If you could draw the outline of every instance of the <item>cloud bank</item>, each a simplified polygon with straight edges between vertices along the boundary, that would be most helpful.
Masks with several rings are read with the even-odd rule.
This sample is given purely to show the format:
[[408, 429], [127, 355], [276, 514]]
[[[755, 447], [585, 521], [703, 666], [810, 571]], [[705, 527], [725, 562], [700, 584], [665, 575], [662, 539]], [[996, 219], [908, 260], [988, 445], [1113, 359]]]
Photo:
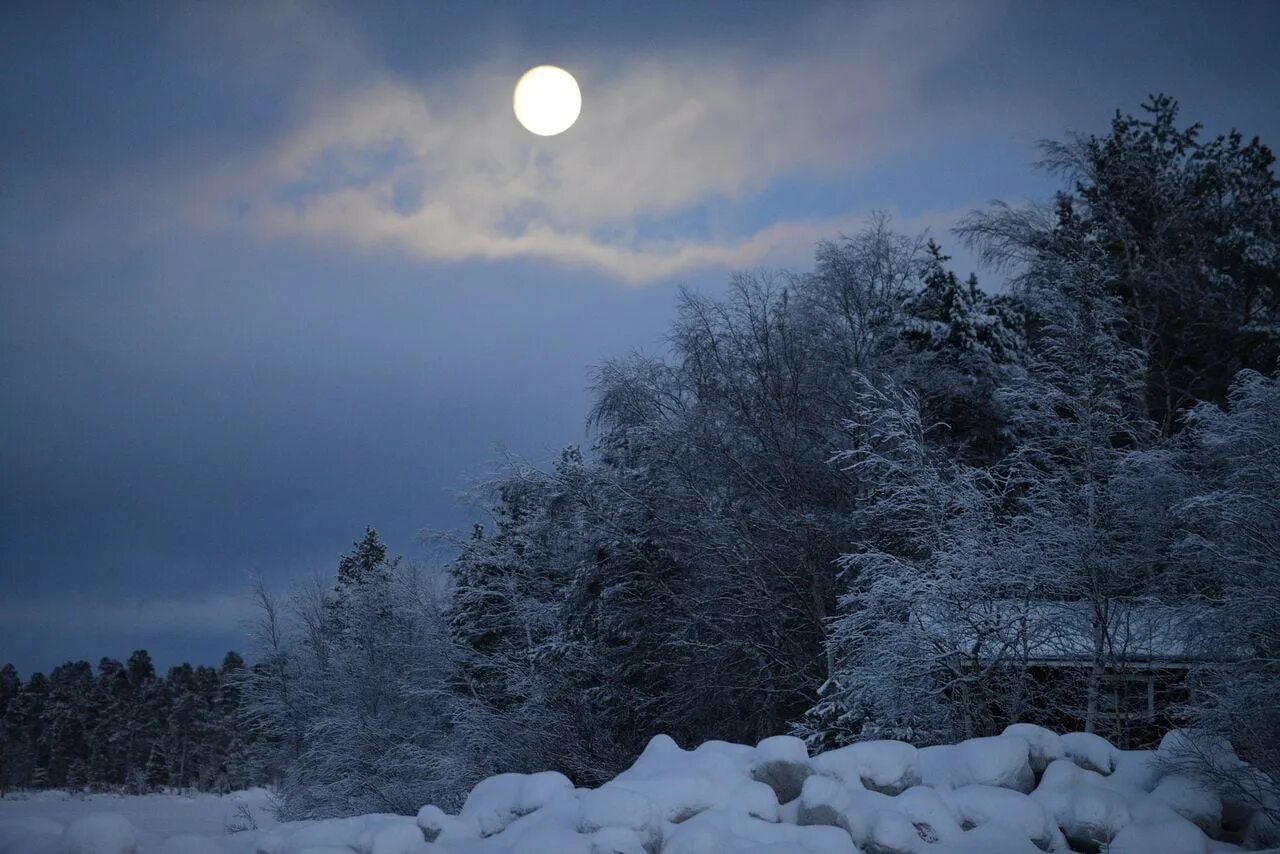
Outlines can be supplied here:
[[250, 171], [253, 185], [240, 188], [234, 202], [238, 217], [265, 236], [298, 236], [370, 250], [393, 250], [430, 262], [531, 259], [599, 271], [633, 285], [665, 279], [700, 268], [749, 266], [853, 226], [854, 218], [752, 220], [739, 211], [746, 202], [787, 182], [859, 173], [894, 155], [938, 119], [923, 96], [930, 75], [955, 58], [977, 25], [973, 6], [895, 4], [866, 6], [818, 17], [771, 53], [725, 49], [605, 57], [588, 54], [564, 62], [583, 86], [584, 106], [578, 124], [559, 137], [540, 139], [519, 128], [510, 111], [511, 88], [523, 67], [493, 60], [420, 83], [377, 70], [336, 92], [329, 86], [311, 96], [295, 124]]

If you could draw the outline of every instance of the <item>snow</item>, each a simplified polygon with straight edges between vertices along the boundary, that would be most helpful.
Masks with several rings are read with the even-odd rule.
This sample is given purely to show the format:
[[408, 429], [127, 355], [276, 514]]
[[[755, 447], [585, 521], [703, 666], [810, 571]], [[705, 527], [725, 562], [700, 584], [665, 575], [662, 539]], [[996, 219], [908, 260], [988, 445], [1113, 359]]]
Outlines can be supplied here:
[[1007, 726], [1001, 735], [1021, 737], [1029, 743], [1029, 761], [1034, 773], [1041, 775], [1049, 763], [1064, 756], [1065, 752], [1060, 736], [1044, 727], [1032, 724], [1020, 723]]
[[369, 854], [431, 854], [421, 831], [413, 824], [403, 823], [386, 827], [375, 836]]
[[[248, 815], [260, 830], [276, 826], [271, 793], [261, 788], [226, 795], [200, 794], [156, 794], [138, 797], [109, 794], [71, 794], [59, 791], [10, 794], [0, 800], [0, 854], [29, 854], [51, 850], [50, 841], [60, 836], [66, 826], [95, 814], [109, 813], [124, 817], [136, 831], [139, 850], [145, 854], [168, 854], [179, 849], [161, 846], [165, 841], [180, 835], [210, 839], [239, 835], [227, 833], [228, 829], [244, 823]], [[186, 850], [193, 854], [205, 854], [194, 845]]]
[[460, 819], [474, 826], [480, 836], [494, 835], [504, 829], [516, 819], [541, 807], [556, 797], [573, 792], [573, 785], [566, 777], [556, 772], [544, 772], [530, 775], [509, 773], [496, 775], [481, 782], [471, 791], [459, 815]]
[[948, 792], [947, 800], [962, 826], [983, 827], [989, 825], [996, 825], [1015, 830], [1044, 851], [1066, 851], [1066, 843], [1058, 826], [1045, 808], [1033, 798], [1011, 790], [982, 785], [970, 785]]
[[798, 796], [805, 779], [813, 773], [805, 743], [799, 739], [791, 736], [776, 736], [761, 741], [756, 748], [752, 772], [753, 778], [768, 785], [775, 793], [780, 802], [789, 802]]
[[[1094, 735], [1062, 735], [1020, 724], [997, 736], [919, 749], [893, 741], [865, 742], [811, 757], [797, 738], [773, 737], [753, 746], [711, 741], [686, 751], [665, 736], [654, 737], [630, 769], [596, 789], [577, 789], [561, 773], [499, 774], [477, 784], [456, 816], [427, 804], [415, 817], [376, 815], [271, 825], [269, 796], [262, 790], [228, 796], [36, 796], [0, 799], [0, 854], [544, 854], [726, 854], [1030, 854], [1076, 850], [1201, 854], [1238, 850], [1220, 838], [1223, 801], [1191, 779], [1164, 771], [1160, 751], [1122, 751]], [[241, 806], [249, 810], [260, 828], [230, 833]]]
[[1140, 750], [1120, 750], [1113, 754], [1114, 770], [1104, 778], [1106, 785], [1119, 791], [1123, 791], [1135, 796], [1152, 791], [1161, 779], [1163, 774], [1158, 753], [1154, 751]]
[[112, 813], [99, 813], [77, 819], [67, 826], [56, 846], [64, 854], [137, 854], [137, 834], [131, 823], [122, 816]]
[[221, 854], [222, 850], [221, 846], [211, 838], [186, 834], [179, 834], [168, 839], [159, 846], [157, 854]]
[[814, 758], [813, 765], [818, 772], [832, 776], [849, 785], [860, 783], [864, 788], [890, 795], [895, 795], [921, 782], [917, 748], [906, 743], [887, 740], [876, 740], [858, 743], [826, 752]]
[[1220, 828], [1222, 816], [1222, 800], [1216, 793], [1205, 788], [1189, 778], [1178, 775], [1170, 775], [1163, 778], [1151, 793], [1151, 798], [1168, 805], [1175, 813], [1199, 826], [1206, 833], [1211, 833]]
[[1121, 829], [1132, 821], [1129, 797], [1104, 785], [1104, 777], [1096, 772], [1083, 768], [1065, 758], [1050, 763], [1040, 783], [1031, 796], [1044, 807], [1073, 847], [1095, 849], [1109, 842]]
[[1149, 854], [1154, 851], [1163, 854], [1210, 854], [1210, 841], [1195, 825], [1174, 815], [1164, 815], [1155, 820], [1134, 822], [1120, 829], [1112, 840], [1108, 849], [1109, 854]]
[[1117, 749], [1102, 737], [1090, 733], [1076, 732], [1062, 735], [1060, 739], [1065, 755], [1081, 767], [1103, 774], [1110, 774], [1114, 769]]
[[990, 737], [970, 739], [954, 745], [942, 745], [925, 748], [919, 751], [923, 783], [938, 788], [957, 788], [964, 785], [979, 784], [1007, 788], [1026, 793], [1031, 791], [1036, 783], [1030, 763], [1030, 745], [1026, 739], [1015, 735], [1002, 735]]

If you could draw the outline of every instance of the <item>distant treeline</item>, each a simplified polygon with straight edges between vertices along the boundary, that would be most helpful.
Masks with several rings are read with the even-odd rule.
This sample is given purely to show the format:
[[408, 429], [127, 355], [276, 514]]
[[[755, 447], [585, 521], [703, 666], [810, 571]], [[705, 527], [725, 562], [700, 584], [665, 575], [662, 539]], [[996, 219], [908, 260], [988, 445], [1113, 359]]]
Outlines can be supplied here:
[[66, 788], [144, 792], [168, 787], [220, 791], [234, 790], [267, 780], [271, 772], [251, 759], [251, 738], [240, 724], [245, 664], [240, 654], [228, 652], [219, 667], [179, 665], [159, 677], [148, 653], [139, 649], [125, 663], [109, 658], [101, 659], [96, 673], [87, 661], [66, 662], [47, 675], [35, 672], [24, 683], [11, 663], [0, 669], [0, 795], [16, 789]]

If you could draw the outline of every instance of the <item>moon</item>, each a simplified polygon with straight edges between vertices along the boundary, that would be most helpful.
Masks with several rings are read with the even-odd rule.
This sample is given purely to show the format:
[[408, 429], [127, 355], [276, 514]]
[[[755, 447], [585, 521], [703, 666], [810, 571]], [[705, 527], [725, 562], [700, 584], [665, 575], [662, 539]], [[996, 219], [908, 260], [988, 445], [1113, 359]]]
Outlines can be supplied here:
[[553, 136], [564, 132], [576, 122], [581, 110], [581, 93], [577, 82], [570, 73], [556, 66], [542, 65], [530, 69], [519, 79], [514, 90], [513, 103], [516, 118], [528, 131], [540, 136]]

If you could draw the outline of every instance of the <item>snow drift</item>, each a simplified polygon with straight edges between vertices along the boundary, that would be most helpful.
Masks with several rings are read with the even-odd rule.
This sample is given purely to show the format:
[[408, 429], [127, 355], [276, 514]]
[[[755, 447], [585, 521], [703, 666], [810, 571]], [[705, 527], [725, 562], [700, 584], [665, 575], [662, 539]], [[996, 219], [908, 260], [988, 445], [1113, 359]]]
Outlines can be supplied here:
[[174, 837], [152, 847], [140, 847], [133, 827], [121, 816], [93, 815], [63, 827], [52, 821], [0, 824], [0, 852], [59, 854], [145, 854], [179, 852], [234, 854], [714, 854], [725, 852], [840, 854], [1019, 854], [1088, 851], [1206, 854], [1253, 842], [1247, 816], [1226, 826], [1223, 799], [1192, 780], [1164, 770], [1179, 741], [1174, 735], [1154, 751], [1121, 751], [1099, 737], [1079, 733], [1063, 736], [1026, 724], [1010, 727], [1000, 736], [920, 749], [895, 741], [864, 742], [811, 757], [800, 740], [784, 736], [766, 739], [755, 747], [713, 741], [685, 751], [667, 736], [654, 737], [632, 767], [598, 789], [577, 789], [561, 773], [501, 774], [477, 784], [456, 816], [425, 805], [415, 818], [385, 815], [285, 824], [271, 829], [211, 837]]

